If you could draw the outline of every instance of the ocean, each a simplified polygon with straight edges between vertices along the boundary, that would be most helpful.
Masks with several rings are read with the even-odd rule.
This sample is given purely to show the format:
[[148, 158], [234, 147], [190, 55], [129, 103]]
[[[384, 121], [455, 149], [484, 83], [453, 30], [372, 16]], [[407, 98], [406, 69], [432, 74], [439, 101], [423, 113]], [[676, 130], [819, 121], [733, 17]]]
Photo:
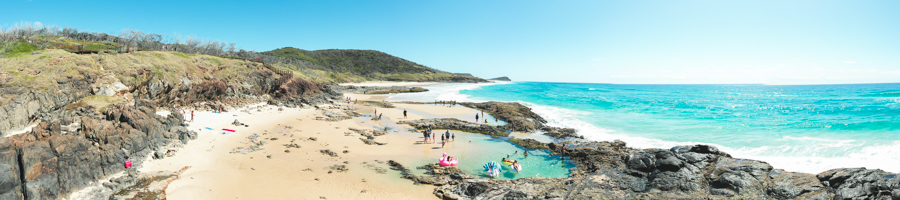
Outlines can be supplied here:
[[669, 148], [680, 145], [707, 144], [715, 146], [735, 157], [762, 160], [778, 168], [796, 172], [817, 173], [833, 168], [854, 167], [877, 168], [892, 172], [900, 172], [900, 84], [806, 85], [633, 85], [577, 83], [509, 82], [481, 84], [447, 84], [426, 86], [430, 91], [424, 93], [391, 95], [387, 101], [423, 101], [446, 100], [469, 101], [513, 101], [522, 103], [547, 119], [552, 126], [575, 128], [587, 139], [600, 141], [623, 140], [631, 147], [644, 148]]

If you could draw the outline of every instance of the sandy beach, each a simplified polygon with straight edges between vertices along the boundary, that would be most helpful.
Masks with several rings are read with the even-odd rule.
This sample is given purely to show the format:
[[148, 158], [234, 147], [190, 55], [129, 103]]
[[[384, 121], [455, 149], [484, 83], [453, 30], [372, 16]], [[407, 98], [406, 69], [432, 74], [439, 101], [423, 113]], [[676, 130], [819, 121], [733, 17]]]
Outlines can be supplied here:
[[[198, 131], [200, 137], [177, 150], [172, 157], [148, 162], [140, 170], [145, 172], [162, 171], [175, 171], [190, 166], [179, 179], [171, 183], [165, 191], [168, 199], [404, 199], [435, 199], [433, 185], [415, 185], [409, 180], [401, 179], [398, 171], [391, 170], [385, 161], [394, 160], [403, 163], [419, 163], [428, 158], [437, 158], [446, 149], [439, 149], [441, 143], [425, 144], [413, 134], [388, 131], [386, 135], [376, 137], [377, 142], [388, 143], [384, 145], [367, 145], [350, 128], [368, 130], [385, 127], [386, 123], [396, 126], [395, 122], [426, 118], [413, 112], [447, 116], [474, 115], [474, 110], [460, 106], [451, 107], [425, 104], [394, 104], [395, 108], [377, 108], [361, 102], [381, 97], [357, 94], [346, 94], [352, 98], [359, 98], [360, 103], [351, 103], [349, 109], [370, 116], [338, 121], [317, 120], [325, 110], [338, 112], [342, 108], [348, 108], [346, 102], [335, 105], [321, 105], [322, 111], [311, 107], [303, 108], [279, 108], [275, 106], [259, 104], [218, 113], [196, 111], [194, 121], [189, 123], [189, 129]], [[257, 141], [265, 141], [260, 150], [242, 154], [254, 145], [249, 137], [258, 134]], [[383, 120], [368, 120], [375, 111], [382, 115]], [[326, 149], [336, 153], [337, 158], [319, 152]], [[452, 144], [445, 148], [463, 148], [465, 144]], [[231, 125], [235, 119], [249, 127]], [[403, 109], [409, 110], [407, 119], [403, 119]], [[299, 148], [287, 147], [288, 144], [297, 144]], [[234, 129], [234, 134], [221, 129]], [[347, 170], [343, 172], [341, 165]]]

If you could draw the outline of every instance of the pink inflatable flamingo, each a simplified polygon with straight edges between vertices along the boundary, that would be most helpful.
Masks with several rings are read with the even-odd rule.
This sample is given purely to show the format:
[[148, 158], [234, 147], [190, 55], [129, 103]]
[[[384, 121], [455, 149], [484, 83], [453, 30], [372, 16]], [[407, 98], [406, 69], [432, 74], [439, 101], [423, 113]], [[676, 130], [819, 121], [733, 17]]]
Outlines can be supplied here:
[[453, 161], [448, 161], [447, 158], [447, 153], [445, 152], [441, 158], [440, 157], [439, 162], [440, 166], [456, 166], [458, 163], [458, 159], [450, 159]]

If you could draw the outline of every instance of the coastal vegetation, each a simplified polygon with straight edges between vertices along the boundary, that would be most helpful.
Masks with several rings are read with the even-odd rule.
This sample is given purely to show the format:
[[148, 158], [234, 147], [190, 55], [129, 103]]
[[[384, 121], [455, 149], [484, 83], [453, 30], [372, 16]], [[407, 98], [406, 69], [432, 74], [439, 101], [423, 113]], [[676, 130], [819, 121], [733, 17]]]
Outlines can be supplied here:
[[[238, 49], [236, 44], [217, 40], [205, 40], [192, 37], [169, 36], [134, 30], [124, 30], [116, 34], [80, 31], [74, 28], [50, 26], [35, 27], [25, 24], [0, 31], [0, 57], [15, 58], [27, 54], [38, 54], [45, 50], [55, 49], [78, 54], [91, 53], [116, 55], [124, 53], [147, 51], [168, 51], [172, 55], [187, 59], [200, 55], [209, 55], [204, 58], [215, 64], [222, 64], [226, 59], [252, 61], [268, 64], [280, 70], [289, 70], [297, 77], [322, 83], [327, 82], [401, 81], [473, 82], [485, 82], [485, 80], [469, 75], [455, 74], [434, 69], [380, 51], [368, 50], [346, 50], [334, 49], [311, 51], [288, 47], [260, 53], [252, 50]], [[165, 59], [164, 55], [158, 58]]]

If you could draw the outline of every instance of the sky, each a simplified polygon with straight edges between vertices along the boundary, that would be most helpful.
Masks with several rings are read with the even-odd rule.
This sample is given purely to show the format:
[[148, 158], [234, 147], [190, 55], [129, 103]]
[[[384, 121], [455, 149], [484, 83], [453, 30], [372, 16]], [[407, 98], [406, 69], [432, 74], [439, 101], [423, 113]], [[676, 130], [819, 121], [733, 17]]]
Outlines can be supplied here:
[[627, 84], [823, 84], [900, 82], [900, 1], [761, 0], [747, 1], [726, 0], [704, 1], [599, 1], [509, 1], [505, 0], [475, 1], [226, 1], [91, 1], [6, 0], [0, 11], [0, 27], [7, 28], [23, 22], [73, 27], [79, 30], [113, 33], [128, 29], [184, 38], [188, 36], [236, 43], [239, 48], [260, 51], [289, 47], [311, 50], [324, 49], [366, 49], [382, 51], [439, 70], [471, 74], [484, 78], [507, 76], [517, 81], [612, 83]]

